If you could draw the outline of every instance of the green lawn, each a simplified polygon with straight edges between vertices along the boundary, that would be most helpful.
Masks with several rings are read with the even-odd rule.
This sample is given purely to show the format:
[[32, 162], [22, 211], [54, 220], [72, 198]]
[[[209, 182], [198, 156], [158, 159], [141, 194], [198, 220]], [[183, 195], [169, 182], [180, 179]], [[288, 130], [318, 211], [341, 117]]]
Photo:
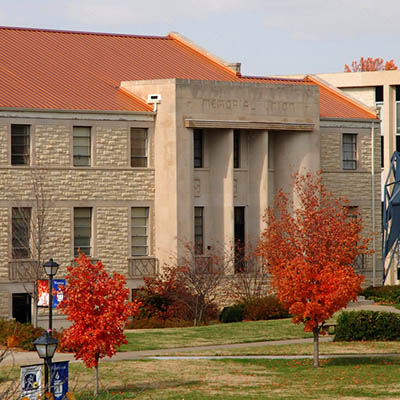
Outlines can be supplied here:
[[[288, 400], [309, 399], [331, 400], [336, 399], [400, 399], [400, 360], [396, 359], [341, 359], [321, 360], [322, 368], [313, 369], [311, 360], [204, 360], [190, 361], [186, 360], [106, 362], [100, 363], [101, 393], [98, 400], [122, 400], [126, 399], [149, 400], [198, 400], [215, 399], [219, 400], [248, 399], [258, 400], [271, 399], [284, 399]], [[78, 400], [94, 399], [91, 393], [93, 386], [93, 371], [85, 369], [82, 364], [70, 364], [70, 388], [77, 396]]]
[[302, 325], [294, 325], [289, 318], [281, 320], [276, 320], [219, 324], [198, 327], [178, 328], [152, 329], [130, 330], [125, 332], [129, 344], [121, 346], [120, 351], [127, 351], [150, 350], [175, 348], [180, 347], [203, 346], [224, 344], [241, 343], [310, 337], [313, 336], [309, 333], [305, 333]]

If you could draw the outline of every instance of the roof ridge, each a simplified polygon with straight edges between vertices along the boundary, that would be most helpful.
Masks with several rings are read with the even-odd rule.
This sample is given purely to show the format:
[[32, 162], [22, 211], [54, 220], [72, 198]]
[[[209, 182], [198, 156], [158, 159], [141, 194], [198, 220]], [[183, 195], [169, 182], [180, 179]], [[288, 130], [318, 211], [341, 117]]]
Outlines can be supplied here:
[[330, 92], [337, 96], [343, 100], [367, 112], [376, 119], [378, 119], [378, 118], [375, 112], [374, 112], [368, 107], [359, 102], [351, 97], [344, 94], [341, 90], [337, 88], [332, 86], [320, 78], [318, 78], [312, 75], [306, 75], [304, 79], [320, 85]]
[[220, 66], [225, 70], [231, 73], [235, 77], [240, 77], [241, 75], [237, 73], [231, 68], [228, 65], [229, 63], [200, 46], [195, 43], [189, 39], [177, 32], [172, 31], [168, 34], [167, 38], [169, 38], [178, 42], [196, 52], [211, 61]]
[[157, 39], [172, 40], [167, 36], [145, 35], [141, 35], [118, 33], [96, 32], [80, 31], [68, 30], [45, 28], [18, 27], [8, 26], [0, 26], [0, 30], [5, 30], [28, 31], [38, 32], [57, 33], [68, 34], [89, 35], [100, 36], [121, 37], [140, 38], [153, 39]]
[[250, 79], [269, 80], [275, 80], [279, 81], [279, 80], [283, 81], [292, 82], [308, 82], [303, 78], [304, 79], [298, 78], [287, 78], [271, 76], [260, 76], [242, 75], [244, 76], [240, 76], [244, 79]]

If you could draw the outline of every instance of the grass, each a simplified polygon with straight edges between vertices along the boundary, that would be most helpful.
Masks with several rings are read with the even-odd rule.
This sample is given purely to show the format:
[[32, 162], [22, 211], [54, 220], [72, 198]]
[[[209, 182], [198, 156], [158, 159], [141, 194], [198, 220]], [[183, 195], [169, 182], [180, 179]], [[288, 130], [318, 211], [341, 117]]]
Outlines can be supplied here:
[[[187, 351], [174, 351], [159, 353], [164, 356], [226, 356], [277, 355], [313, 355], [313, 343], [300, 344], [276, 345], [264, 345], [247, 347], [233, 348], [211, 349]], [[320, 355], [363, 354], [400, 354], [400, 342], [320, 342]]]
[[218, 324], [206, 326], [182, 328], [174, 328], [130, 330], [125, 332], [129, 344], [121, 346], [120, 351], [128, 351], [151, 350], [198, 346], [203, 346], [238, 343], [243, 343], [312, 337], [311, 333], [305, 333], [302, 325], [294, 325], [289, 318], [281, 320], [276, 320], [234, 323], [226, 324]]
[[[191, 361], [185, 360], [105, 362], [100, 364], [101, 392], [98, 400], [120, 400], [127, 399], [148, 400], [155, 399], [159, 400], [252, 399], [284, 399], [288, 400], [301, 399], [315, 399], [330, 400], [340, 398], [351, 399], [400, 399], [400, 383], [398, 377], [400, 373], [400, 359], [353, 359], [330, 359], [321, 361], [322, 367], [314, 370], [311, 360], [200, 360]], [[88, 370], [81, 364], [70, 364], [70, 390], [76, 394], [78, 400], [86, 400], [93, 399], [91, 392], [93, 388], [93, 370]], [[6, 372], [2, 367], [0, 375]], [[19, 371], [15, 370], [16, 377]]]

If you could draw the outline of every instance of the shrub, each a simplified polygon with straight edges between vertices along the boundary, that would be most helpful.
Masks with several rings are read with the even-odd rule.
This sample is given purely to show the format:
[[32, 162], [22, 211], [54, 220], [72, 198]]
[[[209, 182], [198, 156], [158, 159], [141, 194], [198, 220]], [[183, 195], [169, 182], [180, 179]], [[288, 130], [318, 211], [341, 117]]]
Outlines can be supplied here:
[[337, 321], [337, 327], [334, 341], [350, 341], [373, 340], [400, 340], [400, 315], [395, 313], [371, 311], [361, 310], [363, 311], [358, 311], [342, 312]]
[[258, 297], [254, 297], [249, 299], [244, 302], [244, 319], [253, 321], [275, 319], [287, 318], [289, 315], [287, 310], [285, 310], [279, 301], [276, 296], [269, 295], [269, 296]]
[[162, 275], [155, 278], [144, 278], [145, 285], [135, 292], [135, 298], [143, 304], [139, 309], [139, 316], [134, 319], [130, 324], [132, 327], [136, 322], [137, 326], [158, 328], [176, 326], [183, 326], [183, 321], [196, 321], [196, 323], [207, 323], [218, 318], [218, 308], [216, 304], [208, 299], [203, 299], [203, 312], [201, 316], [201, 321], [197, 321], [196, 310], [196, 304], [200, 301], [198, 295], [188, 287], [187, 283], [180, 267], [165, 267]]
[[226, 307], [225, 306], [220, 315], [219, 320], [224, 323], [239, 322], [243, 320], [244, 309], [244, 304], [234, 304], [236, 305]]
[[32, 324], [26, 323], [19, 323], [14, 320], [10, 320], [0, 319], [0, 345], [5, 346], [7, 345], [9, 335], [10, 336], [14, 336], [16, 339], [16, 345], [22, 349], [31, 351], [35, 349], [32, 343], [35, 339], [41, 336], [43, 332], [43, 328], [34, 328]]
[[369, 287], [364, 290], [361, 294], [367, 298], [379, 302], [393, 303], [400, 304], [400, 285], [395, 285], [391, 286], [386, 284], [385, 286], [375, 287]]

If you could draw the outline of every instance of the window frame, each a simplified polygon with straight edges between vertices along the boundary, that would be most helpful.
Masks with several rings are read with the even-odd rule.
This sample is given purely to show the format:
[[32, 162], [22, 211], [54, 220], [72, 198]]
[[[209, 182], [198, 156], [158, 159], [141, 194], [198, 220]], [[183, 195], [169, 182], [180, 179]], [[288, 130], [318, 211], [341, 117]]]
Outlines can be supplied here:
[[[148, 168], [149, 164], [149, 129], [147, 128], [135, 127], [131, 127], [130, 130], [130, 167], [133, 168]], [[134, 137], [133, 133], [136, 131], [143, 131], [145, 135], [144, 142], [145, 142], [143, 154], [137, 154], [133, 155], [133, 150]], [[144, 165], [134, 165], [134, 160], [138, 161], [140, 160], [144, 160]]]
[[[150, 254], [150, 207], [146, 206], [135, 206], [130, 208], [130, 257], [148, 257]], [[145, 248], [144, 254], [134, 254], [133, 248], [139, 249], [137, 248]], [[139, 220], [145, 218], [145, 225], [137, 225], [133, 223], [134, 219]], [[144, 229], [146, 234], [133, 234], [134, 228]], [[134, 210], [138, 210], [142, 208], [145, 212], [143, 217], [143, 215], [134, 216]], [[145, 244], [135, 244], [135, 238], [145, 238]]]
[[[11, 207], [11, 259], [30, 259], [32, 255], [31, 242], [31, 234], [32, 212], [32, 207]], [[22, 239], [17, 237], [17, 231], [25, 228], [27, 228], [27, 232], [24, 232]], [[18, 224], [17, 220], [19, 221], [23, 220], [19, 224], [19, 227], [15, 226]], [[13, 245], [18, 241], [18, 246]], [[26, 212], [25, 216], [21, 215]]]
[[196, 168], [204, 168], [204, 131], [201, 129], [194, 129], [193, 132], [193, 167]]
[[[12, 166], [27, 166], [31, 165], [31, 125], [27, 124], [11, 124], [10, 133], [10, 141], [11, 145], [10, 152], [11, 158], [10, 162]], [[23, 144], [15, 143], [15, 139], [18, 137], [22, 137], [26, 138]], [[24, 134], [18, 134], [13, 130], [17, 128], [24, 128]], [[15, 153], [15, 147], [23, 147], [23, 153]], [[22, 162], [17, 162], [16, 159], [22, 158]]]
[[[93, 140], [92, 127], [90, 126], [78, 125], [73, 126], [72, 139], [72, 162], [74, 167], [79, 168], [87, 168], [92, 166], [93, 158]], [[75, 144], [76, 139], [80, 138], [84, 138], [88, 137], [88, 142], [89, 140], [88, 146], [79, 146]], [[76, 154], [75, 149], [80, 147], [84, 149], [84, 147], [88, 149], [88, 155], [80, 154]], [[78, 129], [84, 129], [88, 131], [88, 136], [79, 136], [75, 134], [78, 133]], [[84, 159], [85, 157], [89, 162], [86, 164], [82, 164], [76, 163], [76, 160]]]
[[[73, 254], [75, 258], [78, 254], [78, 248], [80, 248], [83, 253], [88, 257], [93, 257], [93, 230], [94, 232], [93, 225], [93, 216], [94, 212], [93, 207], [74, 207], [73, 210]], [[89, 210], [89, 222], [88, 226], [77, 226], [77, 220], [76, 211], [79, 210]], [[89, 229], [89, 236], [83, 236], [77, 237], [77, 233], [76, 228], [80, 228]], [[89, 238], [89, 246], [82, 246], [81, 244], [77, 245], [77, 239], [81, 239], [83, 238]], [[89, 249], [89, 252], [82, 250], [82, 248]], [[82, 217], [77, 217], [81, 220], [85, 219]]]
[[234, 168], [238, 169], [242, 167], [241, 162], [241, 131], [239, 130], [234, 130], [233, 133], [233, 148]]
[[[342, 169], [348, 171], [353, 171], [358, 169], [358, 133], [342, 133]], [[349, 142], [345, 142], [345, 138], [350, 138], [353, 139]], [[345, 148], [351, 145], [351, 150]]]
[[[195, 206], [194, 209], [194, 251], [196, 255], [204, 255], [204, 207], [202, 206]], [[197, 231], [196, 227], [200, 227], [201, 232], [199, 234]], [[197, 224], [198, 221], [200, 221], [200, 224]], [[199, 215], [197, 215], [198, 213], [199, 211]]]

